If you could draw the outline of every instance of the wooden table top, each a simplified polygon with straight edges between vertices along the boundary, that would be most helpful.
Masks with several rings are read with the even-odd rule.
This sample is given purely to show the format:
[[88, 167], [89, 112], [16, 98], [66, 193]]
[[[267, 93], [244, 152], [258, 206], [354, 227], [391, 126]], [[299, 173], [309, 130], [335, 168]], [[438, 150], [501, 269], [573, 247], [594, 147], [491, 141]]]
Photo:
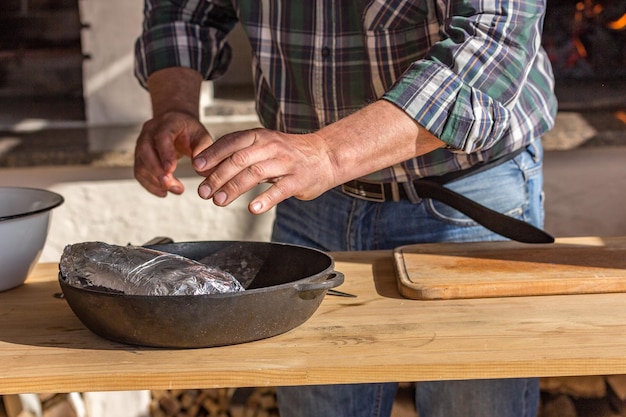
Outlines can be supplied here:
[[626, 294], [621, 293], [420, 301], [399, 296], [391, 251], [332, 253], [336, 261], [335, 269], [344, 273], [346, 278], [339, 290], [357, 295], [357, 299], [327, 295], [316, 313], [304, 324], [284, 334], [268, 339], [239, 345], [202, 349], [173, 350], [135, 347], [105, 340], [88, 331], [71, 311], [65, 300], [54, 297], [60, 290], [57, 280], [57, 264], [39, 264], [24, 285], [0, 294], [0, 394], [151, 389], [175, 389], [426, 380], [621, 374], [626, 372]]

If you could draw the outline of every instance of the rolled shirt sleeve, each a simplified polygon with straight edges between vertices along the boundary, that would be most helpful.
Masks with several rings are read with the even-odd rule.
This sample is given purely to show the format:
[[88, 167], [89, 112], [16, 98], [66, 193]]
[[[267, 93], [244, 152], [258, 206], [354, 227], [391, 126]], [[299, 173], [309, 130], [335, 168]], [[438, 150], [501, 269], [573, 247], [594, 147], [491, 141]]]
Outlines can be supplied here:
[[215, 79], [225, 72], [231, 58], [231, 50], [225, 38], [237, 23], [237, 17], [230, 1], [188, 0], [145, 0], [143, 30], [135, 44], [135, 75], [142, 86], [146, 87], [148, 76], [158, 70], [170, 67], [187, 67], [199, 71], [205, 79]]
[[467, 153], [490, 149], [498, 144], [509, 149], [523, 146], [551, 129], [557, 105], [553, 93], [553, 78], [549, 62], [540, 44], [545, 4], [540, 0], [439, 0], [437, 7], [441, 40], [433, 44], [424, 58], [414, 62], [383, 96], [403, 109], [420, 124], [447, 144], [449, 148]]

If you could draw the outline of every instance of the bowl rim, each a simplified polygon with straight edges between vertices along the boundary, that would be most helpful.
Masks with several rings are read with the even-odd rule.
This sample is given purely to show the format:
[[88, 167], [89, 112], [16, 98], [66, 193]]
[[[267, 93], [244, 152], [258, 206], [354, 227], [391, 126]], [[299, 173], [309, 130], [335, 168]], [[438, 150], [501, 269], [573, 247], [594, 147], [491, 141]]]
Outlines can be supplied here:
[[2, 216], [0, 214], [0, 221], [9, 220], [32, 215], [48, 211], [53, 209], [59, 206], [64, 202], [64, 198], [59, 194], [55, 192], [40, 188], [28, 187], [20, 187], [4, 186], [0, 186], [0, 190], [6, 189], [7, 190], [19, 190], [34, 191], [42, 193], [47, 195], [47, 197], [50, 197], [50, 201], [46, 204], [40, 208], [31, 210], [21, 213], [14, 214]]

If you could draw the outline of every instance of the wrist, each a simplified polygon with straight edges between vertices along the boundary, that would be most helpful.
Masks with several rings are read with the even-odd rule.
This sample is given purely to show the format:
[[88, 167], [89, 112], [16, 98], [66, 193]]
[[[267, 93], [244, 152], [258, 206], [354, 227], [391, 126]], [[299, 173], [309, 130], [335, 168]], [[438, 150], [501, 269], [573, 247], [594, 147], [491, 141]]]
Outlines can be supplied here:
[[148, 77], [148, 88], [151, 98], [153, 117], [159, 116], [169, 112], [175, 112], [184, 113], [199, 120], [199, 101], [201, 84], [203, 80], [202, 75], [193, 69], [182, 67], [172, 67], [163, 69], [155, 72]]
[[442, 146], [442, 142], [428, 132], [396, 105], [385, 100], [379, 100], [345, 118], [323, 128], [318, 133], [328, 145], [329, 158], [334, 167], [335, 177], [339, 183], [348, 181], [394, 165], [420, 155], [424, 154]]

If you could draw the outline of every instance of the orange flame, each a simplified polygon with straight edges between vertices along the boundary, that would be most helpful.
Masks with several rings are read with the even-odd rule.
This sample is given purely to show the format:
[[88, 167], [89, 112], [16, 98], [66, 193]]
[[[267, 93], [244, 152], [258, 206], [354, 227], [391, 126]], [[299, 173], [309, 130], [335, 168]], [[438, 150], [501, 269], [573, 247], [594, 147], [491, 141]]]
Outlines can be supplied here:
[[626, 28], [626, 14], [624, 14], [617, 20], [610, 22], [607, 24], [608, 28], [612, 29], [613, 30], [622, 30]]
[[573, 44], [578, 54], [581, 58], [586, 58], [587, 56], [587, 51], [582, 42], [578, 37], [577, 37], [573, 39]]

